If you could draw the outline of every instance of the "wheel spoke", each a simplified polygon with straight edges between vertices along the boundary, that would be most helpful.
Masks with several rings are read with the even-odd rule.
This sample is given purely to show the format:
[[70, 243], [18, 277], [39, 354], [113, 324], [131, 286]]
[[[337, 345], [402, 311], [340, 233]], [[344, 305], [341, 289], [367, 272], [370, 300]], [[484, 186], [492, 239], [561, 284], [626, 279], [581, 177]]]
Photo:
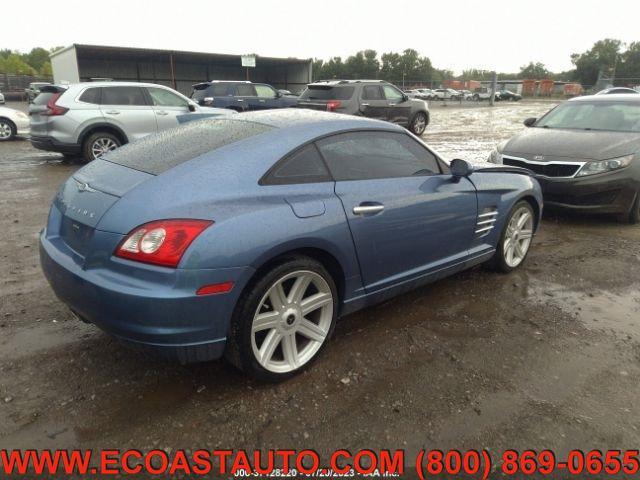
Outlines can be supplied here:
[[273, 310], [280, 311], [285, 307], [287, 303], [287, 299], [281, 282], [275, 284], [269, 292], [269, 298], [272, 304]]
[[292, 332], [282, 338], [282, 349], [284, 357], [285, 362], [287, 362], [292, 369], [298, 368], [299, 362], [295, 333]]
[[521, 243], [522, 242], [517, 241], [515, 242], [514, 243], [515, 253], [517, 254], [518, 258], [518, 259], [522, 259], [524, 257], [525, 253], [525, 252]]
[[525, 225], [529, 218], [529, 213], [525, 211], [521, 214], [521, 215], [519, 219], [518, 218], [517, 227], [518, 229], [522, 229]]
[[510, 249], [512, 245], [512, 241], [510, 236], [509, 236], [505, 239], [503, 249], [505, 253]]
[[326, 336], [326, 332], [316, 324], [312, 322], [304, 318], [300, 320], [297, 332], [311, 340], [319, 342], [323, 342]]
[[532, 231], [530, 230], [521, 230], [519, 234], [519, 238], [523, 240], [529, 239], [532, 238]]
[[300, 306], [302, 311], [302, 315], [305, 316], [310, 313], [332, 302], [332, 297], [330, 293], [321, 292], [306, 298], [302, 301]]
[[282, 340], [282, 335], [278, 331], [274, 329], [269, 332], [266, 337], [259, 351], [260, 356], [260, 360], [262, 364], [268, 363], [271, 359], [276, 349]]
[[253, 322], [252, 329], [255, 332], [267, 329], [271, 329], [276, 328], [280, 319], [280, 313], [276, 311], [271, 311], [263, 313], [257, 315]]
[[297, 277], [287, 297], [288, 303], [297, 303], [301, 301], [312, 279], [310, 275], [302, 275]]

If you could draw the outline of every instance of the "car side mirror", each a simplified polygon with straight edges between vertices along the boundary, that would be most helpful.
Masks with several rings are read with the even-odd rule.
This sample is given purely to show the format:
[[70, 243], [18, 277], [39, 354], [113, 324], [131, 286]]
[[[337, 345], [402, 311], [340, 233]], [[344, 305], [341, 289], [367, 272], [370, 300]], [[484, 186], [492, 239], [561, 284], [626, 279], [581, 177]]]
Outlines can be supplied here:
[[193, 104], [189, 103], [188, 106], [188, 110], [191, 112], [195, 112], [196, 110], [196, 106]]
[[409, 100], [409, 96], [407, 94], [403, 94], [402, 99], [404, 100], [402, 100], [403, 102]]
[[279, 98], [283, 96], [282, 92], [278, 91], [276, 91], [275, 96], [275, 98]]
[[529, 118], [528, 118], [523, 122], [526, 127], [530, 127], [534, 125], [537, 120], [537, 118], [533, 117]]
[[473, 171], [473, 166], [468, 162], [464, 160], [460, 159], [453, 159], [450, 164], [450, 171], [452, 176], [457, 179], [469, 176]]

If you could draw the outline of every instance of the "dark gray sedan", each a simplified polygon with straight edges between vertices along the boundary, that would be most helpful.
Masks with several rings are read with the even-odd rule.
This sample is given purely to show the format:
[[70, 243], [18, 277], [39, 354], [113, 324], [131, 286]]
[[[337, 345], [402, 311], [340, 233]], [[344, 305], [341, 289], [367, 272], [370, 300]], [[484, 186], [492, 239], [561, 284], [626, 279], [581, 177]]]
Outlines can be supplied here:
[[525, 126], [530, 127], [499, 146], [490, 154], [489, 162], [528, 168], [536, 175], [543, 189], [545, 206], [556, 207], [586, 212], [614, 214], [623, 220], [632, 223], [640, 223], [640, 95], [587, 96], [572, 99], [559, 105], [540, 118], [530, 118], [525, 121]]

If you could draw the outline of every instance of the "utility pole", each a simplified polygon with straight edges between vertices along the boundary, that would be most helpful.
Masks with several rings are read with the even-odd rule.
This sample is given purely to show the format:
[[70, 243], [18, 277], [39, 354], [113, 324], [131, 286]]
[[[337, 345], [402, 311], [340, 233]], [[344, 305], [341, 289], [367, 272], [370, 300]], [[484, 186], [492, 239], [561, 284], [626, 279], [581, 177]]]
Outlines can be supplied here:
[[495, 102], [495, 95], [497, 88], [497, 75], [496, 71], [492, 71], [492, 83], [490, 101], [490, 106], [493, 106]]

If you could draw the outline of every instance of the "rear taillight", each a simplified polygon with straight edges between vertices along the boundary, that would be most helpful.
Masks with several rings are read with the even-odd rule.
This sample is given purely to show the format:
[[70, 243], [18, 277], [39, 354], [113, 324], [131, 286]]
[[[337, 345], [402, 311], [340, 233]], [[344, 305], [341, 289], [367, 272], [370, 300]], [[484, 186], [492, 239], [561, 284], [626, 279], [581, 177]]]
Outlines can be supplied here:
[[331, 100], [333, 101], [328, 101], [326, 107], [327, 111], [334, 111], [341, 106], [341, 102], [337, 100]]
[[40, 112], [40, 115], [47, 116], [53, 116], [64, 115], [68, 110], [68, 108], [62, 107], [57, 105], [56, 102], [62, 94], [62, 92], [58, 93], [54, 93], [48, 101], [46, 106], [47, 110]]
[[147, 223], [136, 228], [126, 236], [116, 249], [114, 255], [118, 257], [141, 262], [176, 268], [186, 250], [199, 234], [214, 222], [206, 220], [180, 219], [171, 219], [169, 220], [160, 220]]

